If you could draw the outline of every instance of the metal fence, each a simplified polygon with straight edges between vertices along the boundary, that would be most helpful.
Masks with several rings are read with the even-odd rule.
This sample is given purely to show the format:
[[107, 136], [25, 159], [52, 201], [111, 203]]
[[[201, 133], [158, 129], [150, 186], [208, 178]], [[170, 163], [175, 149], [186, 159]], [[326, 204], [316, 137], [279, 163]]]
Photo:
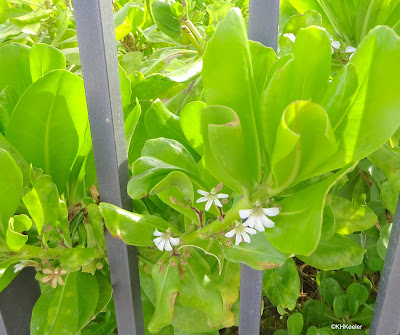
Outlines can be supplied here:
[[[91, 129], [99, 191], [102, 200], [130, 210], [131, 202], [126, 192], [126, 186], [129, 178], [118, 66], [117, 53], [113, 21], [112, 0], [73, 0], [75, 19]], [[136, 248], [124, 244], [121, 240], [112, 238], [110, 234], [106, 233], [107, 248], [112, 282], [118, 330], [119, 335], [145, 335]], [[399, 200], [389, 244], [369, 335], [398, 335], [400, 328], [400, 300], [397, 296], [400, 291], [400, 246], [398, 242], [400, 234], [400, 200]], [[28, 335], [32, 309], [40, 293], [39, 287], [34, 278], [35, 270], [25, 268], [16, 278], [0, 295], [0, 335]], [[259, 335], [262, 297], [262, 271], [258, 271], [242, 264], [241, 271], [239, 330], [240, 335]], [[249, 29], [249, 38], [275, 49], [277, 45], [279, 10], [280, 0], [250, 0]]]

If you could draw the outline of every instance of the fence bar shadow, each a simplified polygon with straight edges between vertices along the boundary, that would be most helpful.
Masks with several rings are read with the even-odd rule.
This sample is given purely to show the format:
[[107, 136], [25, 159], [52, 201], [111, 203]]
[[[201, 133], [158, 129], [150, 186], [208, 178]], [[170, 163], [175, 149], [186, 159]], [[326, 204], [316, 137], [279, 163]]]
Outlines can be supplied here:
[[36, 273], [35, 269], [28, 267], [30, 268], [24, 268], [14, 279], [0, 294], [0, 335], [30, 335], [30, 325], [32, 310], [36, 302], [40, 295], [40, 288], [38, 283], [35, 278]]
[[[101, 201], [111, 203], [127, 210], [132, 210], [132, 203], [127, 194], [126, 187], [129, 177], [120, 84], [116, 42], [113, 21], [112, 0], [73, 0], [74, 11], [83, 76], [84, 80], [98, 184]], [[107, 231], [106, 238], [108, 255], [117, 321], [119, 335], [140, 335], [145, 334], [141, 298], [137, 254], [136, 248], [125, 244], [120, 240], [113, 238]]]

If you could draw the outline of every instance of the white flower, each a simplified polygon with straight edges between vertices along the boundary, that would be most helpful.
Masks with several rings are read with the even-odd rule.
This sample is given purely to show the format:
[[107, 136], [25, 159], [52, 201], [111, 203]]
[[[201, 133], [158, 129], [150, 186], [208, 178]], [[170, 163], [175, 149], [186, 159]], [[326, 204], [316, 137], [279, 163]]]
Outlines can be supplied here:
[[341, 43], [338, 41], [332, 41], [331, 44], [331, 53], [333, 54], [335, 51], [336, 50], [340, 49]]
[[350, 55], [349, 59], [351, 59], [353, 55], [356, 51], [357, 49], [351, 46], [348, 46], [345, 50], [346, 53], [350, 53]]
[[197, 190], [197, 194], [198, 193], [203, 196], [199, 198], [196, 202], [197, 203], [206, 202], [205, 210], [208, 211], [210, 208], [213, 202], [214, 202], [216, 206], [221, 207], [223, 206], [219, 199], [223, 198], [227, 198], [230, 196], [226, 194], [218, 194], [218, 193], [222, 188], [222, 183], [219, 183], [217, 187], [213, 188], [210, 192], [208, 192], [201, 190]]
[[158, 249], [161, 251], [165, 250], [168, 251], [172, 251], [172, 247], [171, 244], [175, 246], [179, 244], [180, 239], [179, 238], [175, 238], [171, 237], [172, 233], [169, 227], [165, 232], [159, 232], [156, 228], [154, 233], [152, 234], [158, 238], [153, 239], [153, 241]]
[[282, 36], [284, 36], [288, 38], [292, 43], [295, 43], [296, 37], [293, 33], [287, 33]]
[[249, 234], [253, 235], [256, 234], [256, 230], [251, 228], [247, 227], [242, 223], [235, 221], [235, 228], [224, 235], [229, 238], [231, 238], [236, 235], [236, 238], [235, 245], [239, 245], [242, 241], [249, 243], [251, 241], [249, 236], [247, 235]]
[[254, 228], [261, 232], [265, 231], [265, 228], [273, 228], [276, 224], [266, 216], [274, 216], [278, 215], [280, 211], [278, 207], [268, 208], [263, 208], [260, 202], [256, 200], [255, 206], [251, 209], [239, 210], [239, 214], [242, 219], [247, 219], [244, 224], [249, 227]]

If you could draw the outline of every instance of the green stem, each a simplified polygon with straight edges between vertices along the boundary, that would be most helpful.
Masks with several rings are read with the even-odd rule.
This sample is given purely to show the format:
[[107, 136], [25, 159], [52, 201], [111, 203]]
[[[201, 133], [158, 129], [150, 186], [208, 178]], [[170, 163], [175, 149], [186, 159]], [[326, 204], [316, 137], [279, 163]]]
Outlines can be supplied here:
[[199, 53], [202, 54], [203, 52], [200, 45], [190, 30], [187, 26], [184, 25], [180, 28], [182, 28], [182, 32], [187, 38]]
[[197, 29], [192, 22], [189, 19], [185, 21], [185, 24], [193, 34], [200, 43], [202, 42], [202, 37], [198, 30]]

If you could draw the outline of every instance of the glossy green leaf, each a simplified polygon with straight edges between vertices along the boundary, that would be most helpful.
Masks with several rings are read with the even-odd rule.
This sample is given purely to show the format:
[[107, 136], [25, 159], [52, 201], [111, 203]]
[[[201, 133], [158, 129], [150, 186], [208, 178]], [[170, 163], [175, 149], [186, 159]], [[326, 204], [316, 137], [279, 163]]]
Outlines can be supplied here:
[[304, 323], [302, 314], [300, 313], [295, 313], [289, 317], [287, 321], [288, 335], [300, 335], [302, 331], [303, 327], [303, 323]]
[[33, 224], [31, 220], [28, 216], [21, 214], [23, 215], [15, 215], [14, 217], [10, 218], [8, 228], [6, 232], [6, 241], [8, 246], [11, 250], [18, 251], [24, 246], [28, 239], [28, 236], [21, 233], [29, 230]]
[[218, 264], [218, 273], [221, 274], [222, 268], [224, 265], [224, 261], [225, 255], [222, 247], [222, 243], [216, 239], [210, 238], [203, 239], [199, 238], [193, 240], [186, 244], [180, 247], [179, 250], [185, 247], [192, 247], [199, 251], [201, 250], [200, 254], [208, 255], [213, 257], [217, 260]]
[[4, 238], [8, 225], [9, 219], [15, 212], [21, 200], [23, 183], [22, 173], [12, 157], [8, 152], [0, 148], [0, 221], [0, 233]]
[[[66, 274], [63, 279], [66, 285], [59, 285], [54, 289], [50, 287], [46, 288], [36, 303], [32, 311], [31, 328], [31, 335], [42, 335], [52, 334], [69, 335], [76, 332], [78, 330], [79, 318], [79, 298], [77, 294], [77, 272]], [[68, 328], [64, 326], [68, 323]]]
[[166, 2], [162, 2], [156, 1], [151, 4], [155, 20], [159, 29], [167, 35], [171, 37], [176, 40], [180, 40], [180, 35], [181, 25], [179, 20], [173, 14], [170, 7], [170, 4]]
[[389, 223], [387, 224], [381, 228], [380, 233], [379, 239], [377, 243], [377, 251], [380, 257], [384, 260], [386, 255], [387, 248], [389, 243], [390, 233], [391, 233], [392, 225], [393, 224]]
[[55, 48], [49, 45], [40, 43], [33, 45], [30, 51], [29, 57], [30, 65], [30, 71], [32, 79], [32, 83], [36, 81], [45, 74], [53, 70], [58, 69], [64, 70], [66, 66], [66, 61], [64, 56], [62, 52]]
[[230, 327], [237, 323], [237, 317], [232, 310], [232, 305], [237, 302], [239, 297], [240, 279], [240, 264], [232, 262], [225, 260], [223, 266], [222, 272], [218, 273], [214, 272], [214, 276], [212, 279], [218, 288], [220, 290], [223, 302], [223, 309], [221, 317], [221, 324], [225, 327]]
[[232, 109], [222, 106], [210, 106], [202, 110], [202, 130], [204, 142], [204, 155], [206, 166], [214, 176], [228, 187], [240, 194], [246, 193], [250, 193], [258, 178], [258, 173], [259, 167], [256, 162], [247, 156], [245, 137], [243, 133], [243, 129], [237, 115]]
[[366, 287], [361, 285], [357, 283], [353, 283], [347, 288], [346, 292], [346, 296], [348, 296], [350, 300], [351, 299], [358, 301], [359, 305], [365, 303], [369, 296], [369, 293]]
[[44, 173], [51, 175], [61, 192], [65, 190], [65, 185], [73, 162], [84, 141], [84, 137], [88, 122], [83, 82], [78, 76], [63, 70], [55, 70], [38, 79], [24, 94], [19, 101], [12, 115], [6, 134], [7, 139], [23, 156], [27, 161], [44, 170]]
[[121, 239], [128, 244], [138, 246], [153, 246], [154, 244], [153, 239], [155, 238], [153, 234], [156, 228], [160, 231], [166, 231], [169, 227], [173, 232], [178, 233], [175, 229], [171, 227], [168, 223], [159, 217], [150, 215], [142, 215], [126, 211], [111, 204], [105, 203], [104, 202], [99, 204], [100, 211], [105, 220], [105, 223], [112, 236]]
[[334, 298], [339, 295], [343, 294], [343, 292], [340, 285], [334, 278], [328, 277], [327, 278], [323, 278], [320, 283], [320, 291], [324, 302], [329, 305], [332, 306], [333, 304]]
[[[258, 112], [258, 94], [253, 72], [249, 45], [245, 25], [239, 10], [231, 9], [221, 23], [208, 43], [206, 51], [203, 57], [204, 63], [202, 72], [205, 100], [208, 105], [222, 105], [230, 108], [220, 108], [213, 113], [223, 113], [222, 117], [218, 116], [213, 117], [209, 116], [207, 121], [202, 117], [202, 125], [205, 148], [208, 152], [207, 146], [215, 149], [219, 144], [214, 142], [218, 133], [220, 138], [227, 136], [229, 132], [227, 124], [223, 128], [221, 125], [232, 122], [232, 130], [230, 136], [239, 136], [239, 125], [246, 130], [246, 135], [241, 139], [238, 151], [244, 150], [240, 159], [247, 164], [247, 178], [259, 182], [261, 173], [259, 143], [255, 116]], [[206, 138], [205, 132], [207, 124], [211, 124], [207, 132], [215, 133], [214, 140]], [[237, 191], [237, 186], [232, 182], [232, 186], [226, 182], [225, 184]], [[245, 184], [247, 188], [253, 187], [252, 182], [249, 186], [246, 179]], [[225, 123], [221, 123], [223, 117], [227, 119]], [[231, 108], [235, 114], [227, 112]], [[218, 119], [218, 126], [214, 125]]]
[[94, 259], [99, 257], [101, 253], [97, 250], [92, 248], [70, 248], [62, 252], [61, 258], [59, 258], [62, 269], [69, 271], [76, 271], [80, 270], [80, 267], [84, 266], [90, 263]]
[[284, 264], [280, 267], [275, 269], [268, 269], [264, 271], [263, 280], [263, 289], [274, 306], [279, 306], [292, 310], [296, 307], [296, 303], [300, 293], [300, 280], [295, 262], [292, 258], [288, 258]]
[[189, 143], [192, 148], [196, 150], [199, 155], [203, 155], [204, 150], [203, 145], [203, 139], [201, 131], [201, 113], [202, 109], [206, 108], [207, 106], [204, 102], [200, 101], [195, 101], [188, 104], [181, 110], [180, 115], [180, 125], [186, 139]]
[[278, 59], [276, 55], [274, 49], [266, 47], [259, 42], [249, 41], [249, 45], [253, 70], [254, 74], [254, 78], [257, 88], [258, 94], [260, 95], [266, 83], [267, 75], [269, 70], [274, 62]]
[[17, 43], [10, 43], [0, 47], [0, 92], [7, 86], [10, 86], [14, 88], [18, 96], [21, 96], [22, 94], [32, 82], [30, 71], [30, 65], [29, 58], [30, 48], [25, 45]]
[[316, 250], [311, 255], [307, 256], [297, 255], [298, 258], [312, 266], [322, 270], [336, 270], [345, 267], [359, 265], [363, 260], [363, 256], [366, 250], [346, 237], [335, 233], [329, 240], [320, 241]]
[[180, 118], [174, 114], [170, 112], [160, 100], [156, 100], [153, 104], [150, 109], [146, 112], [145, 117], [145, 125], [147, 130], [151, 137], [157, 138], [158, 137], [163, 137], [175, 140], [179, 142], [186, 147], [191, 154], [195, 157], [197, 157], [196, 151], [194, 151], [186, 140], [185, 136], [181, 129], [180, 124]]
[[279, 188], [287, 187], [300, 181], [313, 176], [314, 169], [316, 169], [336, 152], [337, 147], [336, 142], [327, 113], [317, 104], [307, 101], [297, 101], [292, 103], [285, 109], [280, 123], [277, 129], [275, 145], [271, 158], [271, 172], [274, 178], [274, 187]]
[[[358, 160], [375, 151], [387, 141], [398, 130], [400, 123], [400, 115], [396, 107], [400, 100], [395, 88], [399, 80], [400, 66], [397, 61], [400, 54], [400, 41], [397, 35], [388, 27], [377, 27], [370, 32], [359, 47], [347, 66], [353, 66], [358, 78], [358, 87], [345, 109], [340, 112], [337, 122], [332, 124], [338, 145], [337, 153], [323, 165], [317, 172], [323, 172], [337, 168], [348, 162]], [[367, 142], [367, 138], [374, 139]], [[346, 84], [342, 89], [346, 89]]]
[[[51, 177], [40, 173], [31, 177], [32, 187], [33, 188], [25, 189], [22, 199], [30, 215], [34, 222], [39, 234], [47, 234], [49, 233], [58, 238], [60, 242], [62, 238], [68, 247], [71, 245], [68, 219], [68, 212], [65, 202], [60, 199], [57, 187], [52, 181]], [[62, 237], [60, 236], [60, 232], [62, 233]]]
[[95, 276], [87, 273], [77, 272], [76, 277], [76, 282], [77, 290], [76, 294], [78, 297], [78, 308], [79, 316], [78, 325], [78, 329], [82, 329], [85, 325], [89, 323], [92, 318], [96, 308], [99, 299], [99, 295], [104, 293], [99, 291], [99, 287]]
[[276, 225], [273, 229], [267, 229], [265, 233], [272, 245], [284, 252], [307, 255], [313, 252], [317, 246], [320, 239], [323, 219], [323, 211], [326, 195], [335, 182], [348, 171], [352, 167], [347, 167], [326, 179], [301, 190], [281, 201], [280, 204], [283, 208], [279, 215], [273, 218]]
[[174, 171], [169, 174], [151, 189], [149, 193], [151, 195], [156, 195], [165, 203], [179, 212], [183, 214], [199, 225], [199, 220], [198, 216], [187, 199], [193, 204], [194, 200], [194, 194], [193, 185], [189, 177], [188, 177], [183, 173], [179, 171]]
[[381, 190], [381, 198], [384, 205], [391, 213], [395, 213], [398, 197], [400, 190], [400, 150], [397, 148], [392, 148], [386, 144], [370, 155], [368, 158], [375, 166], [382, 170], [387, 179], [388, 180], [383, 182]]
[[[180, 284], [178, 264], [178, 257], [171, 257], [165, 264], [153, 266], [152, 273], [156, 298], [155, 311], [147, 329], [152, 333], [160, 331], [164, 327], [170, 324], [173, 321], [175, 300], [179, 292]], [[161, 260], [164, 261], [163, 257]]]
[[22, 156], [5, 138], [1, 133], [0, 135], [0, 149], [3, 149], [8, 152], [15, 162], [21, 171], [23, 176], [23, 185], [25, 186], [29, 184], [30, 182], [30, 176], [29, 174], [30, 168], [28, 164]]
[[344, 235], [353, 233], [353, 232], [366, 230], [374, 226], [377, 222], [377, 217], [371, 209], [366, 206], [362, 206], [358, 207], [353, 206], [351, 202], [339, 196], [335, 196], [332, 200], [331, 204], [335, 217], [336, 224], [335, 227], [335, 232]]
[[0, 293], [7, 287], [18, 274], [18, 272], [15, 272], [14, 267], [17, 264], [10, 264], [4, 271], [1, 275], [0, 278]]
[[302, 312], [305, 322], [312, 324], [321, 324], [334, 321], [334, 315], [332, 311], [329, 307], [319, 300], [309, 299], [303, 305]]
[[184, 146], [174, 140], [162, 138], [148, 140], [145, 144], [142, 151], [143, 156], [136, 161], [132, 168], [133, 172], [133, 176], [128, 185], [128, 193], [132, 199], [140, 199], [149, 195], [153, 188], [166, 177], [171, 173], [177, 171], [185, 174], [200, 188], [204, 188], [203, 183], [199, 177], [199, 172], [196, 164], [193, 158]]
[[178, 298], [180, 304], [184, 306], [197, 308], [206, 314], [210, 325], [216, 325], [218, 320], [220, 319], [223, 308], [223, 303], [220, 291], [207, 275], [210, 270], [209, 266], [205, 260], [194, 250], [190, 251], [191, 257], [187, 259], [187, 265], [183, 267], [184, 270], [182, 279], [180, 281], [181, 285]]
[[[322, 97], [328, 86], [328, 82], [331, 66], [331, 49], [329, 36], [327, 32], [316, 27], [310, 27], [305, 29], [301, 29], [298, 33], [293, 49], [294, 58], [288, 61], [280, 70], [275, 72], [268, 86], [263, 92], [261, 106], [261, 116], [262, 128], [265, 146], [270, 156], [275, 146], [275, 141], [277, 134], [278, 126], [282, 118], [284, 111], [289, 104], [297, 100], [310, 100], [315, 101]], [[312, 54], [309, 50], [313, 50]]]
[[256, 234], [251, 236], [251, 243], [247, 243], [243, 242], [238, 245], [233, 244], [233, 245], [225, 250], [225, 256], [229, 261], [236, 262], [241, 262], [255, 269], [260, 270], [273, 269], [282, 266], [285, 262], [289, 255], [274, 248], [269, 242], [265, 235], [261, 233]]

